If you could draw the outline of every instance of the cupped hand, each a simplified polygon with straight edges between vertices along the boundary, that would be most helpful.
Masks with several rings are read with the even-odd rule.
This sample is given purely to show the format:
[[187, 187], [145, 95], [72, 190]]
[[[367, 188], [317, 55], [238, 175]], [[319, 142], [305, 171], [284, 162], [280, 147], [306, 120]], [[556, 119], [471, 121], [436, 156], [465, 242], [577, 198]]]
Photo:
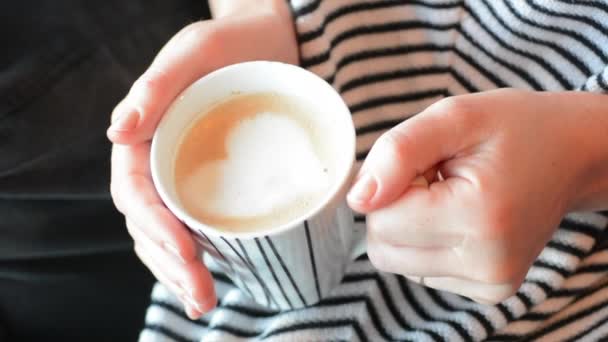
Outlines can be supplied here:
[[[112, 114], [112, 122], [107, 134], [113, 144], [111, 193], [116, 206], [125, 216], [129, 233], [134, 240], [136, 253], [157, 279], [181, 299], [189, 316], [195, 318], [212, 309], [216, 302], [211, 275], [197, 256], [196, 245], [186, 227], [164, 206], [153, 185], [149, 163], [151, 138], [162, 115], [176, 96], [195, 80], [220, 67], [239, 62], [251, 60], [273, 60], [296, 64], [297, 60], [297, 47], [290, 14], [284, 2], [266, 0], [253, 7], [247, 5], [247, 12], [226, 6], [216, 8], [220, 18], [191, 24], [175, 35], [159, 53], [147, 71], [134, 83], [127, 96], [117, 105]], [[234, 1], [234, 6], [245, 2]]]
[[[380, 270], [405, 275], [430, 287], [453, 292], [484, 303], [497, 303], [514, 294], [520, 286], [528, 270], [554, 232], [565, 212], [585, 206], [577, 194], [577, 189], [582, 189], [589, 165], [587, 157], [595, 150], [592, 134], [593, 119], [587, 114], [598, 111], [605, 96], [572, 92], [554, 93], [504, 89], [476, 94], [451, 97], [437, 102], [418, 115], [402, 123], [386, 133], [376, 142], [364, 163], [348, 198], [350, 206], [357, 211], [368, 214], [368, 252], [370, 260]], [[434, 167], [439, 169], [439, 180], [427, 186], [415, 186], [411, 181]]]

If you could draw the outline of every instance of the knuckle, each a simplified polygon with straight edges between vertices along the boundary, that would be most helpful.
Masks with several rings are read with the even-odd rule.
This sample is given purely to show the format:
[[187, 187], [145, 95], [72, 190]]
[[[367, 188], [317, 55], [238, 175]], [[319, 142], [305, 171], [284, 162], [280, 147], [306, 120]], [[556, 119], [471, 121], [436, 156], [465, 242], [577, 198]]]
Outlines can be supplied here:
[[205, 21], [198, 21], [187, 26], [180, 31], [176, 37], [177, 43], [184, 46], [193, 46], [199, 49], [206, 49], [215, 52], [221, 45], [223, 41], [221, 38], [221, 28], [216, 25], [209, 25], [209, 22]]
[[125, 212], [125, 207], [123, 202], [121, 198], [122, 198], [121, 186], [119, 185], [117, 181], [112, 181], [110, 185], [110, 193], [113, 200], [115, 206], [118, 211], [124, 214]]
[[398, 161], [402, 161], [404, 157], [410, 154], [411, 149], [414, 145], [412, 144], [410, 136], [404, 133], [398, 129], [391, 129], [380, 136], [377, 141], [375, 145], [376, 149], [381, 151], [382, 154], [388, 156], [392, 159]]
[[182, 28], [177, 35], [177, 36], [181, 38], [192, 35], [196, 36], [200, 35], [201, 32], [205, 27], [206, 26], [203, 21], [198, 21], [189, 24]]
[[197, 43], [209, 35], [213, 30], [214, 25], [209, 25], [209, 22], [205, 21], [197, 21], [189, 24], [179, 31], [176, 37], [179, 41], [186, 43]]
[[440, 113], [448, 113], [459, 116], [464, 115], [468, 115], [475, 112], [473, 105], [473, 101], [471, 101], [465, 96], [450, 96], [452, 97], [447, 97], [440, 100], [431, 105], [432, 109]]
[[463, 127], [469, 127], [479, 125], [480, 121], [479, 114], [482, 112], [477, 108], [476, 101], [472, 100], [469, 96], [464, 95], [462, 96], [454, 96], [445, 98], [438, 101], [431, 105], [431, 111], [439, 115], [439, 121], [444, 117], [449, 117], [457, 124]]
[[145, 94], [148, 96], [154, 96], [164, 91], [164, 90], [170, 83], [168, 74], [164, 71], [157, 67], [151, 67], [142, 75], [134, 82], [131, 92], [136, 92]]

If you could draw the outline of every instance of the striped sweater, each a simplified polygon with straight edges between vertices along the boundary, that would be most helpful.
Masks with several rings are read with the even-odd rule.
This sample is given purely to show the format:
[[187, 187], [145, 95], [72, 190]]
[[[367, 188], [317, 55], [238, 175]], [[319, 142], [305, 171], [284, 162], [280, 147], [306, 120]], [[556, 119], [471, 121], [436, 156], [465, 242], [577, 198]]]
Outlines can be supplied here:
[[[608, 92], [608, 0], [291, 0], [300, 51], [301, 65], [326, 79], [339, 91], [351, 109], [358, 136], [357, 160], [363, 160], [374, 142], [383, 132], [444, 97], [507, 87], [541, 90], [570, 90]], [[563, 219], [552, 238], [528, 272], [524, 283], [516, 294], [498, 305], [481, 305], [452, 294], [423, 287], [400, 276], [376, 271], [365, 256], [351, 264], [341, 284], [330, 297], [310, 308], [283, 312], [274, 312], [256, 306], [211, 264], [220, 301], [217, 309], [197, 321], [189, 321], [175, 297], [159, 284], [154, 289], [140, 341], [226, 341], [257, 340], [282, 341], [386, 341], [570, 340], [595, 341], [608, 338], [608, 243], [604, 231], [608, 223], [608, 213], [571, 213]], [[356, 224], [365, 225], [365, 217], [356, 217]]]

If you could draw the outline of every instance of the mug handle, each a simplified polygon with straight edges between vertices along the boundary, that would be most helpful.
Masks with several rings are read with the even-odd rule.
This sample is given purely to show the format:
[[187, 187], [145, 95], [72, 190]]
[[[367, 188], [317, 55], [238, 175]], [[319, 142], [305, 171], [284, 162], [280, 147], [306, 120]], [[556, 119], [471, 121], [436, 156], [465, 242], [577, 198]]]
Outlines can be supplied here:
[[[366, 228], [362, 225], [353, 225], [353, 243], [350, 254], [351, 260], [354, 260], [366, 253], [367, 249], [366, 236]], [[429, 183], [424, 176], [417, 176], [414, 180], [410, 186], [423, 186], [428, 187]]]

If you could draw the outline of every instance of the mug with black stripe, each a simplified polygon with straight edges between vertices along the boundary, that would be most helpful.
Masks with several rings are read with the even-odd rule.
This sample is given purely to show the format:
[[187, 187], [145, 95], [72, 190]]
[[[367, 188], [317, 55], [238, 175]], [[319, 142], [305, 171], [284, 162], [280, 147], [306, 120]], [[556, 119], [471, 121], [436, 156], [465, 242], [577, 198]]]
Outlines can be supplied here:
[[338, 93], [323, 79], [297, 66], [277, 62], [253, 61], [228, 66], [208, 74], [194, 83], [177, 98], [162, 119], [152, 141], [151, 166], [154, 183], [165, 205], [188, 226], [203, 252], [213, 259], [240, 289], [261, 305], [274, 309], [287, 310], [313, 305], [329, 295], [340, 282], [349, 263], [365, 251], [364, 232], [356, 229], [352, 212], [346, 205], [345, 197], [353, 176], [356, 147], [355, 129], [349, 110]]

